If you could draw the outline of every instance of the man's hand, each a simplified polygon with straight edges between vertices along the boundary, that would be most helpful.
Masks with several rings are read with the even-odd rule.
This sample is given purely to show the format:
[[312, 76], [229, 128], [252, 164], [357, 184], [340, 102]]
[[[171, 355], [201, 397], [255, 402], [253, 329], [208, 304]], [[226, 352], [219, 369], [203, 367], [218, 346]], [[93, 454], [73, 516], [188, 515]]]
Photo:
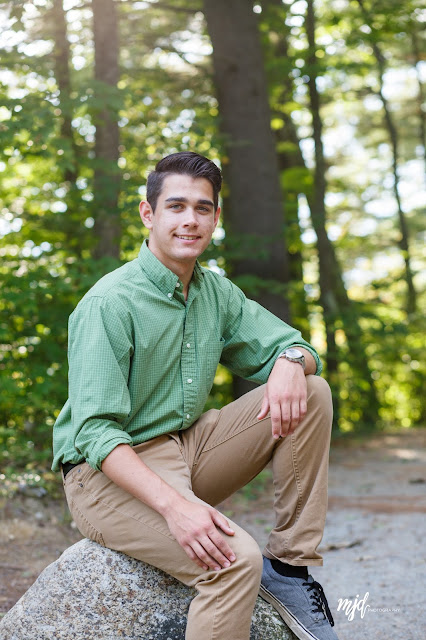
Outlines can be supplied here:
[[[284, 358], [278, 358], [272, 370], [267, 383], [261, 410], [257, 417], [259, 420], [265, 418], [270, 411], [273, 438], [277, 439], [292, 434], [307, 412], [307, 386], [305, 374], [302, 367], [299, 363], [290, 362]], [[304, 354], [309, 353], [304, 350]]]
[[217, 529], [219, 528], [228, 535], [234, 535], [234, 531], [230, 527], [226, 519], [214, 508], [191, 502], [181, 496], [163, 513], [171, 533], [182, 547], [189, 557], [193, 561], [204, 570], [213, 569], [218, 571], [223, 567], [228, 567], [235, 559], [235, 554]]

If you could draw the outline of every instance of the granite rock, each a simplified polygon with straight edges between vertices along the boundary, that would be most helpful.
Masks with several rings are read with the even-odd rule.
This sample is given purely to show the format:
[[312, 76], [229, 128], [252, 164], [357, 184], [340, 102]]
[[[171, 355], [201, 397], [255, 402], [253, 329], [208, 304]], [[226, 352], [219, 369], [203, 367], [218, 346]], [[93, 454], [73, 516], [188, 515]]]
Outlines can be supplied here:
[[[92, 541], [84, 539], [66, 550], [57, 560], [46, 568], [30, 588], [0, 622], [0, 640], [184, 640], [187, 610], [196, 592], [159, 570], [122, 554], [105, 548]], [[291, 640], [296, 639], [269, 604], [258, 598], [253, 615], [250, 640]]]

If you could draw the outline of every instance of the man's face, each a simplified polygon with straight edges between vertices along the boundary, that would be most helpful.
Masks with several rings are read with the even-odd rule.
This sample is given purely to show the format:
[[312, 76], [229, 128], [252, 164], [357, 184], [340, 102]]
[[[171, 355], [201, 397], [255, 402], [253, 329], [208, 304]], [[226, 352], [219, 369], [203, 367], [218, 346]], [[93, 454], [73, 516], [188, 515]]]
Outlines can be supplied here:
[[141, 219], [150, 232], [149, 241], [149, 248], [162, 263], [174, 272], [173, 265], [180, 269], [185, 266], [193, 267], [197, 258], [207, 248], [219, 218], [220, 207], [215, 212], [213, 198], [213, 188], [210, 182], [204, 178], [193, 178], [187, 175], [172, 174], [164, 178], [162, 190], [158, 198], [155, 213], [147, 202], [142, 202], [140, 206]]

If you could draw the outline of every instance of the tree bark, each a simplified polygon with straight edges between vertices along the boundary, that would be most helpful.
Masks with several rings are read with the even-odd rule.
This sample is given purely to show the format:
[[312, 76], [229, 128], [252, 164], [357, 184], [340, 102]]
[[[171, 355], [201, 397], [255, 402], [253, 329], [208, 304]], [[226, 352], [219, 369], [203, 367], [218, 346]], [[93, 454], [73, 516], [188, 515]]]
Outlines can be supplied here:
[[[411, 267], [409, 244], [409, 235], [405, 215], [401, 203], [399, 183], [399, 137], [389, 105], [384, 93], [384, 77], [386, 62], [374, 35], [369, 41], [376, 59], [378, 70], [379, 89], [378, 93], [383, 106], [385, 121], [389, 136], [392, 152], [393, 191], [397, 207], [400, 235], [399, 245], [402, 253], [405, 265], [405, 277], [407, 288], [406, 310], [409, 315], [416, 311], [417, 303], [417, 296], [413, 281], [413, 275]], [[371, 17], [368, 13], [363, 0], [357, 0], [361, 10], [365, 23], [373, 30]]]
[[96, 127], [94, 183], [94, 203], [95, 221], [94, 230], [97, 241], [93, 257], [98, 258], [105, 256], [119, 258], [119, 247], [121, 231], [118, 204], [120, 181], [117, 163], [119, 156], [119, 131], [117, 110], [111, 98], [116, 97], [117, 86], [119, 78], [119, 64], [118, 19], [114, 0], [92, 0], [95, 55], [95, 100], [94, 123]]
[[[285, 296], [273, 292], [265, 284], [272, 280], [287, 285], [289, 278], [289, 270], [283, 230], [284, 216], [277, 158], [271, 129], [267, 86], [260, 42], [255, 15], [251, 3], [244, 0], [204, 0], [204, 11], [213, 47], [213, 64], [226, 156], [223, 160], [224, 172], [229, 192], [227, 199], [228, 206], [224, 214], [226, 226], [228, 248], [233, 245], [232, 275], [238, 281], [241, 276], [250, 276], [260, 289], [256, 295], [250, 295], [283, 320], [289, 320], [289, 305]], [[249, 387], [245, 383], [237, 381], [233, 390], [239, 395]]]

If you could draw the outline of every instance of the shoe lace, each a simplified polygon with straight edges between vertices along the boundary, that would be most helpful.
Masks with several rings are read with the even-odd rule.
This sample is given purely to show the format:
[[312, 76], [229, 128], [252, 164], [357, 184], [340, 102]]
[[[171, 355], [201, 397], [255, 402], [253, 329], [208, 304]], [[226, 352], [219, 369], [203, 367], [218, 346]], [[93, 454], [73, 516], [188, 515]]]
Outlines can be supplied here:
[[320, 583], [316, 581], [310, 582], [304, 582], [303, 585], [307, 587], [308, 592], [312, 591], [309, 596], [315, 608], [312, 609], [313, 612], [318, 612], [323, 614], [324, 618], [328, 619], [331, 626], [334, 626], [334, 621], [323, 589]]

